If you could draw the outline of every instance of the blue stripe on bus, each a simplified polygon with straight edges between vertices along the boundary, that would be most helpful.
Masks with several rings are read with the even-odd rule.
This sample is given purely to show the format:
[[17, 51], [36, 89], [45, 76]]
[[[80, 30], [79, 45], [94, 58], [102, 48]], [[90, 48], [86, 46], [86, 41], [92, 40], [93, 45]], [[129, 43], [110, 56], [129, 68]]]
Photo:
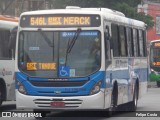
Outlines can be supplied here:
[[[43, 96], [74, 96], [85, 95], [89, 95], [91, 90], [95, 84], [99, 81], [102, 81], [101, 88], [104, 88], [105, 86], [104, 78], [105, 74], [105, 72], [101, 71], [97, 72], [96, 73], [91, 75], [90, 77], [89, 75], [90, 80], [88, 80], [88, 82], [82, 86], [73, 87], [75, 86], [69, 87], [42, 87], [34, 86], [27, 80], [43, 81], [43, 80], [47, 81], [47, 79], [37, 78], [30, 78], [28, 77], [24, 74], [20, 72], [17, 72], [16, 75], [16, 80], [17, 80], [23, 84], [28, 94], [28, 95]], [[70, 78], [69, 81], [78, 81], [82, 79], [85, 80], [82, 78]], [[61, 94], [56, 95], [56, 91], [59, 92], [61, 92]]]
[[[17, 72], [16, 75], [16, 80], [17, 80], [22, 83], [25, 87], [27, 91], [28, 95], [43, 96], [76, 96], [85, 95], [89, 95], [91, 90], [96, 83], [101, 80], [102, 81], [101, 88], [108, 88], [112, 87], [112, 85], [110, 79], [110, 73], [112, 73], [112, 79], [117, 79], [118, 82], [122, 84], [123, 84], [123, 81], [127, 83], [130, 78], [128, 69], [125, 70], [107, 71], [106, 72], [102, 71], [96, 72], [96, 73], [89, 76], [90, 77], [78, 78], [69, 78], [68, 82], [69, 81], [80, 81], [85, 80], [89, 78], [88, 82], [86, 83], [82, 86], [78, 86], [74, 87], [75, 86], [69, 87], [42, 87], [34, 86], [27, 80], [40, 81], [47, 81], [47, 79], [37, 78], [30, 78], [24, 74], [20, 72]], [[133, 71], [138, 75], [139, 78], [139, 81], [142, 82], [147, 80], [147, 70], [146, 68], [140, 69], [140, 68]], [[55, 93], [56, 91], [61, 93], [62, 94], [57, 94]], [[17, 85], [16, 88], [17, 90]], [[108, 83], [107, 81], [108, 79]]]

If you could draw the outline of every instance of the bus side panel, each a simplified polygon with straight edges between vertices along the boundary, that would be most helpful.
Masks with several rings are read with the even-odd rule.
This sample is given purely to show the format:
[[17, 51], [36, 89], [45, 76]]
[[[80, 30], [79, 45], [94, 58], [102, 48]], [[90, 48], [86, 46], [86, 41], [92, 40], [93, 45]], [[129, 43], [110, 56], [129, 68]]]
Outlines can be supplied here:
[[14, 65], [15, 67], [14, 62], [14, 60], [0, 60], [0, 78], [4, 80], [6, 85], [7, 93], [6, 91], [7, 95], [6, 100], [15, 100], [15, 81], [13, 80], [14, 74]]
[[146, 58], [142, 58], [141, 60], [141, 64], [139, 66], [142, 68], [139, 75], [139, 80], [140, 78], [139, 85], [139, 98], [140, 98], [147, 92], [147, 88], [148, 76], [148, 71], [147, 67], [148, 69], [147, 59]]

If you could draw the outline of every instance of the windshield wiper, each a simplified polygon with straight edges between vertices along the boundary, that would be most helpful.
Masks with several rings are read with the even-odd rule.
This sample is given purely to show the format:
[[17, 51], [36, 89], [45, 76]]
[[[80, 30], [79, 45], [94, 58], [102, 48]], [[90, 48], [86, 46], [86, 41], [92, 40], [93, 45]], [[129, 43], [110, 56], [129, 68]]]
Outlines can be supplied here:
[[65, 62], [65, 66], [66, 66], [68, 57], [68, 55], [71, 51], [75, 43], [75, 42], [77, 39], [81, 31], [81, 30], [82, 29], [78, 28], [73, 37], [71, 41], [69, 37], [66, 53], [66, 56], [65, 60], [66, 58]]
[[39, 32], [47, 43], [50, 47], [54, 47], [54, 45], [46, 35], [42, 30], [43, 29], [38, 29]]
[[77, 39], [81, 31], [81, 30], [82, 29], [78, 28], [73, 37], [70, 43], [70, 39], [68, 42], [67, 53], [70, 53], [75, 43], [75, 42]]

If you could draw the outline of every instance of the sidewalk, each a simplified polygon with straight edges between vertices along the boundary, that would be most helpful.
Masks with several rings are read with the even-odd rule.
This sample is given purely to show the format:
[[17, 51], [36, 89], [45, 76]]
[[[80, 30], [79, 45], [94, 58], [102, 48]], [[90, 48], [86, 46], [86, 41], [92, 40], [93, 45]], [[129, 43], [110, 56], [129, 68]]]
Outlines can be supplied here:
[[157, 83], [156, 82], [152, 82], [148, 81], [148, 88], [157, 88]]

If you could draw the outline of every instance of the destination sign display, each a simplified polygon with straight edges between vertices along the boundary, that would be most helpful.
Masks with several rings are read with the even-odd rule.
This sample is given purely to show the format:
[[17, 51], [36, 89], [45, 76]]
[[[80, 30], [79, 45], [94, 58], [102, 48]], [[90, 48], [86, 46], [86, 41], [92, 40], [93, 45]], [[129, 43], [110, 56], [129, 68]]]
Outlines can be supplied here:
[[40, 28], [45, 27], [57, 27], [55, 28], [60, 27], [99, 27], [100, 25], [100, 16], [98, 15], [76, 15], [78, 14], [74, 15], [56, 15], [58, 14], [54, 15], [53, 14], [51, 15], [42, 15], [22, 16], [21, 20], [20, 21], [20, 26], [23, 27], [42, 27]]
[[152, 64], [155, 66], [160, 66], [160, 62], [153, 62]]
[[160, 42], [157, 42], [153, 43], [153, 46], [156, 47], [160, 47]]
[[38, 63], [34, 62], [31, 62], [27, 63], [27, 70], [36, 70], [34, 71], [39, 70], [56, 70], [56, 63]]

